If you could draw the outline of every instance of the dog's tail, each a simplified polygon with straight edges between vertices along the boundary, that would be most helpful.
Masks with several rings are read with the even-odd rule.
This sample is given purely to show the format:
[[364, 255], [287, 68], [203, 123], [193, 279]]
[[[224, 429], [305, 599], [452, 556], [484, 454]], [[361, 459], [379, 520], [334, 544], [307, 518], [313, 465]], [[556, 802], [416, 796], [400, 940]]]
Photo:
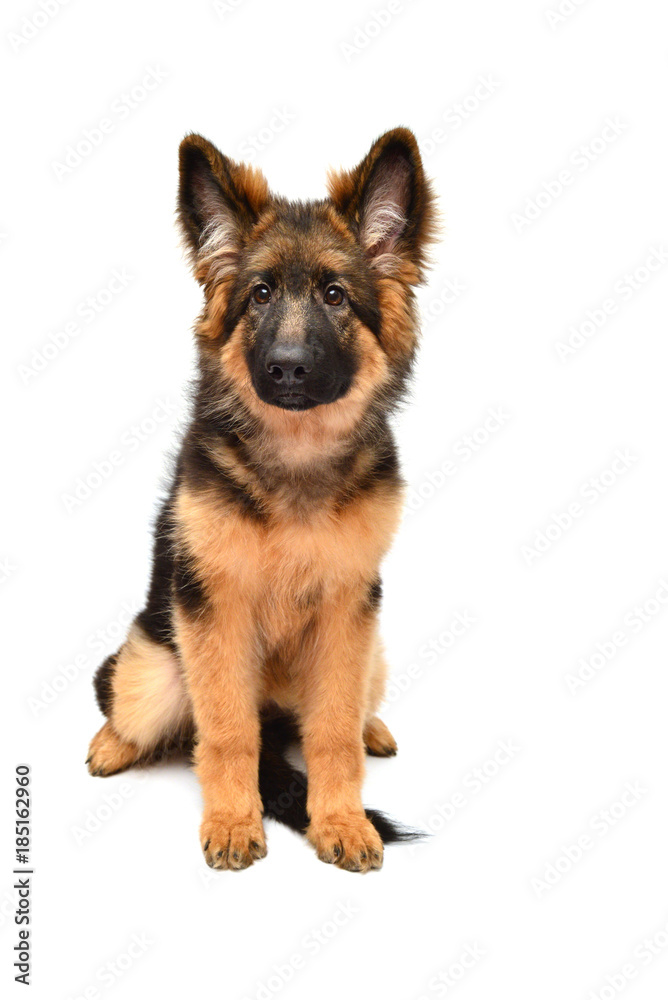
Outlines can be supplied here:
[[[307, 798], [307, 777], [300, 771], [291, 765], [286, 756], [287, 747], [298, 738], [297, 728], [291, 720], [282, 717], [264, 723], [262, 729], [262, 746], [259, 773], [259, 787], [264, 809], [264, 815], [272, 818], [299, 833], [305, 833], [309, 822], [306, 806]], [[415, 841], [424, 837], [421, 832], [403, 827], [378, 810], [366, 809], [366, 816], [376, 829], [384, 844]]]

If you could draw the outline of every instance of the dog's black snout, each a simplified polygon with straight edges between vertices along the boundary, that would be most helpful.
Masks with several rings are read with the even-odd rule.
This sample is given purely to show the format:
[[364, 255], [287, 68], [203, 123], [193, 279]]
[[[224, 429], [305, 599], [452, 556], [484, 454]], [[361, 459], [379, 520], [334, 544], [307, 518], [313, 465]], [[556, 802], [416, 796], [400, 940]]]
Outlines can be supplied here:
[[285, 343], [273, 345], [267, 356], [265, 364], [269, 374], [276, 383], [290, 385], [303, 382], [313, 369], [313, 355], [309, 348], [303, 344]]

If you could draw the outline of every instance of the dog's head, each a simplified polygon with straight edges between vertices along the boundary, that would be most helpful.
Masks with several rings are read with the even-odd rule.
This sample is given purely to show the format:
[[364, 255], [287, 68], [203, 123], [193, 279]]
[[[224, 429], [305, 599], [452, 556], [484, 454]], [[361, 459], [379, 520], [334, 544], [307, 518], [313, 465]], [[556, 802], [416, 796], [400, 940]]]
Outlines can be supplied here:
[[217, 370], [223, 385], [252, 413], [268, 424], [306, 418], [304, 411], [324, 413], [340, 427], [351, 425], [375, 402], [390, 404], [402, 393], [417, 343], [412, 287], [422, 281], [426, 250], [434, 232], [434, 204], [413, 133], [400, 127], [381, 136], [357, 168], [329, 174], [329, 199], [313, 202], [291, 202], [273, 195], [258, 169], [231, 161], [200, 135], [190, 135], [181, 143], [178, 212], [196, 276], [205, 288], [206, 306], [198, 327], [199, 343], [208, 371]]

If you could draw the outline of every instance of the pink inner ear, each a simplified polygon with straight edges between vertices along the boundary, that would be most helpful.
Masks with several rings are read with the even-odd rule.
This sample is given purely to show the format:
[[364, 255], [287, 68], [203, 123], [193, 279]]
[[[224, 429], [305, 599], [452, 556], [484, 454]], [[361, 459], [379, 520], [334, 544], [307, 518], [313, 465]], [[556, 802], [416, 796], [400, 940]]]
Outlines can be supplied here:
[[362, 211], [361, 238], [363, 245], [369, 254], [375, 259], [392, 253], [407, 224], [407, 215], [410, 198], [410, 166], [403, 157], [393, 156], [388, 162], [380, 164], [371, 180]]
[[192, 178], [192, 187], [200, 215], [205, 222], [200, 238], [199, 259], [211, 278], [222, 279], [232, 272], [236, 263], [238, 251], [238, 232], [234, 217], [214, 179], [206, 173], [197, 171]]
[[217, 184], [208, 171], [197, 169], [193, 172], [191, 181], [193, 196], [198, 209], [198, 213], [206, 226], [216, 222], [222, 216], [227, 214], [222, 196]]

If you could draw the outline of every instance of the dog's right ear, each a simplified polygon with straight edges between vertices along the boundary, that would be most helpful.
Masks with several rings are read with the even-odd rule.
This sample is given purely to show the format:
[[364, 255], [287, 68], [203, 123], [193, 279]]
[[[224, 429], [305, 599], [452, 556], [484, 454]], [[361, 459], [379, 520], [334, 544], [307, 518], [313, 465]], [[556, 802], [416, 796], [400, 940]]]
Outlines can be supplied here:
[[259, 170], [249, 165], [236, 163], [224, 155], [211, 143], [200, 135], [190, 134], [181, 143], [179, 153], [179, 175], [178, 214], [185, 243], [190, 255], [195, 275], [204, 286], [224, 279], [234, 273], [245, 238], [271, 197], [266, 180]]

